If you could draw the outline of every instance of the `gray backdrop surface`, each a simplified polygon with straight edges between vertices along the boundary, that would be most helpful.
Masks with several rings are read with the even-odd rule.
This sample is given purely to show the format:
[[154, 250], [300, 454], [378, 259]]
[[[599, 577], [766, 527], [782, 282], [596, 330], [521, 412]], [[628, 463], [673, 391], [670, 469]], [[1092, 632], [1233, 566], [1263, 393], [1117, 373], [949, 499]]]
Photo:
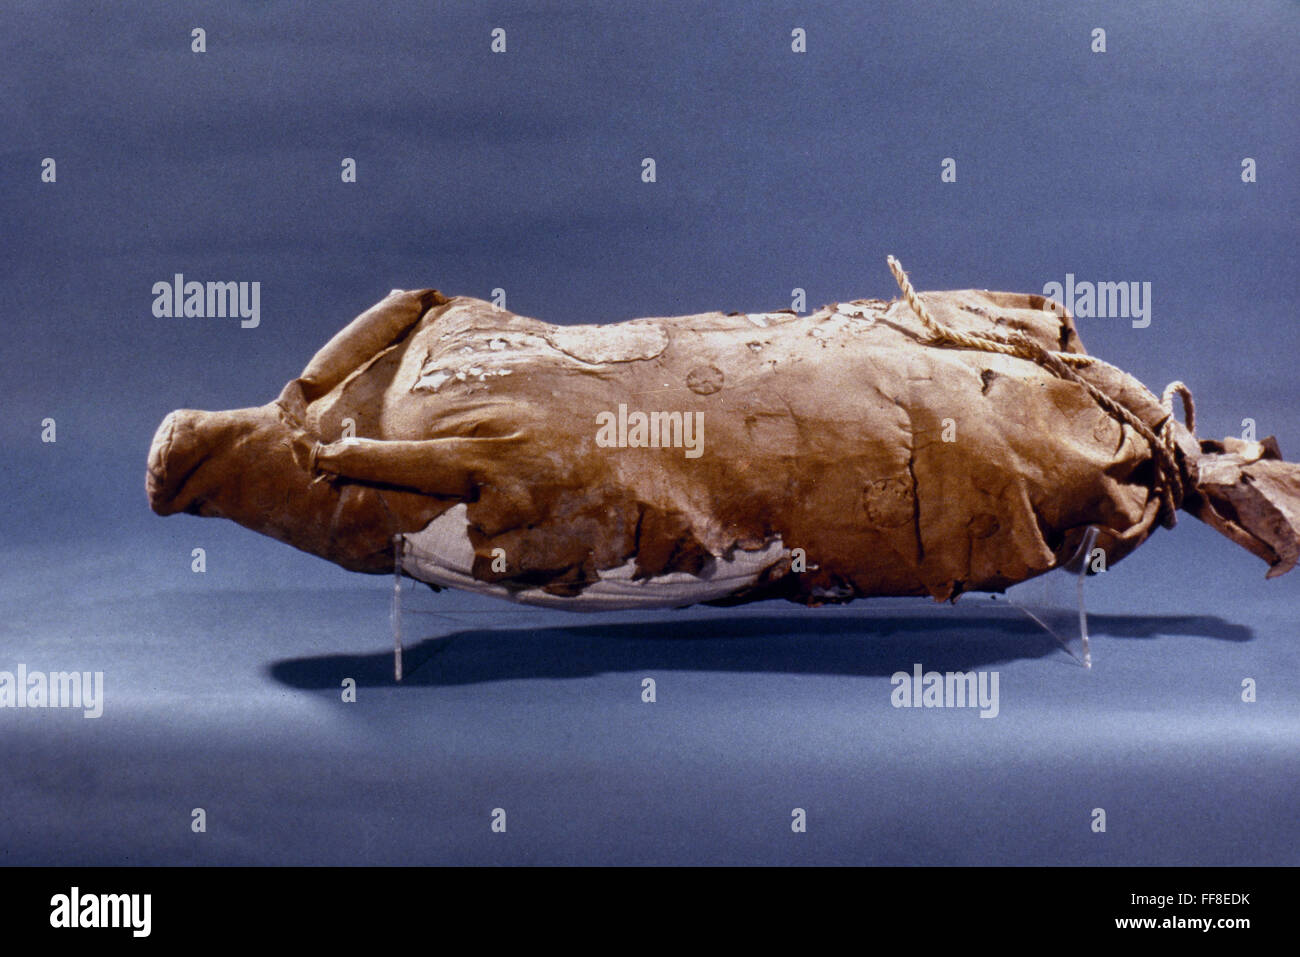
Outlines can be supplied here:
[[[512, 311], [559, 323], [788, 306], [797, 286], [810, 305], [896, 293], [884, 257], [896, 253], [921, 289], [979, 287], [1036, 293], [1055, 280], [1150, 282], [1152, 322], [1080, 317], [1084, 345], [1156, 389], [1181, 378], [1196, 391], [1202, 436], [1240, 435], [1246, 418], [1300, 456], [1297, 392], [1297, 6], [1292, 3], [609, 3], [8, 3], [0, 14], [0, 208], [4, 214], [0, 367], [0, 667], [104, 672], [104, 716], [0, 709], [0, 863], [1300, 863], [1299, 575], [1264, 583], [1262, 563], [1188, 516], [1090, 586], [1099, 666], [1084, 673], [1029, 625], [957, 607], [810, 609], [779, 605], [586, 619], [445, 594], [425, 604], [443, 615], [417, 621], [416, 669], [402, 688], [387, 682], [387, 581], [350, 574], [225, 522], [152, 516], [143, 495], [144, 458], [156, 423], [173, 407], [230, 408], [267, 402], [338, 328], [395, 286], [487, 297], [500, 286]], [[1000, 715], [892, 709], [890, 675], [913, 666], [1000, 672]], [[154, 317], [152, 286], [174, 276], [261, 283], [260, 321]], [[359, 681], [357, 704], [340, 701], [342, 677]], [[489, 830], [493, 808], [507, 810], [507, 833]], [[190, 572], [192, 548], [206, 549], [207, 572]], [[645, 676], [657, 679], [658, 702], [640, 701]], [[790, 830], [795, 807], [808, 812], [807, 834]], [[655, 158], [657, 182], [641, 182], [642, 158]], [[791, 51], [793, 28], [806, 30], [807, 53]], [[356, 159], [357, 182], [342, 182], [343, 158]], [[506, 29], [506, 53], [490, 50], [495, 27]], [[189, 826], [196, 807], [207, 810], [206, 834]], [[1092, 831], [1093, 808], [1106, 809], [1107, 832]], [[944, 158], [956, 160], [956, 182], [940, 181]], [[1258, 701], [1240, 700], [1245, 678], [1256, 680]]]

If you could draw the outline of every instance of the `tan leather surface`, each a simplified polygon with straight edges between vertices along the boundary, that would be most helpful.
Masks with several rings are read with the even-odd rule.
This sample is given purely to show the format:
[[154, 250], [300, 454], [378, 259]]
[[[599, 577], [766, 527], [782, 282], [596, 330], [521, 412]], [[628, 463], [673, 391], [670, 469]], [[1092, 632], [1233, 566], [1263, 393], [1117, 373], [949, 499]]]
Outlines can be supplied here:
[[[700, 571], [710, 562], [780, 542], [786, 552], [736, 599], [778, 596], [809, 602], [877, 595], [929, 595], [944, 600], [966, 590], [999, 589], [1049, 570], [1067, 557], [1086, 525], [1097, 524], [1111, 563], [1142, 542], [1156, 525], [1155, 473], [1146, 442], [1097, 406], [1084, 390], [1021, 358], [927, 345], [906, 304], [867, 300], [830, 306], [810, 315], [709, 313], [596, 326], [555, 326], [501, 310], [481, 300], [423, 291], [392, 294], [340, 332], [268, 406], [217, 413], [176, 412], [160, 427], [150, 458], [149, 494], [155, 511], [223, 516], [356, 571], [391, 572], [393, 534], [417, 532], [459, 502], [466, 502], [475, 579], [570, 596], [632, 559], [639, 578]], [[934, 315], [955, 328], [1021, 331], [1051, 350], [1083, 352], [1076, 330], [1040, 296], [966, 290], [921, 294]], [[1095, 365], [1079, 372], [1155, 428], [1166, 416], [1149, 391], [1117, 370]], [[637, 412], [654, 422], [667, 447], [638, 447]], [[792, 550], [803, 549], [807, 570], [791, 572]], [[1184, 435], [1188, 457], [1211, 455]], [[342, 442], [349, 420], [356, 439]]]

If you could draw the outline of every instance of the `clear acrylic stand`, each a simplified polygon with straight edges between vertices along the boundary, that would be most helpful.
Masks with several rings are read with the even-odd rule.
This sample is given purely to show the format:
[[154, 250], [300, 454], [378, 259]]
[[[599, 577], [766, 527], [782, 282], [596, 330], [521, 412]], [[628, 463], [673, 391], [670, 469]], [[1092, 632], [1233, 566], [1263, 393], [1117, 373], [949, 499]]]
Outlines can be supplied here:
[[1094, 526], [1088, 526], [1074, 555], [1066, 562], [1049, 572], [1009, 588], [1006, 593], [1009, 602], [1042, 627], [1057, 640], [1068, 653], [1087, 669], [1092, 665], [1087, 618], [1083, 596], [1091, 555], [1099, 530]]
[[394, 641], [394, 669], [395, 681], [400, 683], [403, 677], [402, 612], [402, 567], [404, 544], [404, 535], [398, 534], [393, 536], [394, 550], [394, 582], [390, 617]]
[[[539, 607], [522, 605], [511, 607], [509, 603], [498, 599], [488, 599], [492, 609], [465, 608], [460, 600], [467, 596], [466, 592], [455, 593], [455, 589], [434, 588], [430, 593], [448, 591], [437, 610], [414, 607], [405, 596], [416, 590], [423, 591], [426, 587], [418, 580], [405, 575], [403, 567], [409, 545], [401, 534], [393, 537], [394, 555], [394, 572], [390, 614], [394, 645], [394, 677], [399, 684], [404, 678], [404, 618], [418, 616], [454, 625], [462, 624], [466, 618], [487, 617], [498, 623], [505, 617], [534, 617], [547, 610]], [[417, 588], [403, 588], [404, 577]]]
[[[1007, 589], [1006, 600], [996, 604], [1015, 608], [1043, 628], [1083, 667], [1090, 668], [1092, 663], [1087, 618], [1083, 597], [1083, 588], [1098, 530], [1095, 526], [1089, 526], [1073, 556], [1069, 560], [1047, 573]], [[394, 677], [399, 684], [403, 679], [403, 614], [416, 613], [403, 607], [403, 562], [405, 546], [404, 536], [397, 534], [394, 538], [394, 574], [391, 613], [391, 620], [394, 643]], [[876, 611], [890, 611], [895, 607], [934, 607], [930, 599], [874, 599]], [[437, 617], [453, 620], [456, 613], [426, 612]], [[978, 607], [989, 611], [991, 602]]]

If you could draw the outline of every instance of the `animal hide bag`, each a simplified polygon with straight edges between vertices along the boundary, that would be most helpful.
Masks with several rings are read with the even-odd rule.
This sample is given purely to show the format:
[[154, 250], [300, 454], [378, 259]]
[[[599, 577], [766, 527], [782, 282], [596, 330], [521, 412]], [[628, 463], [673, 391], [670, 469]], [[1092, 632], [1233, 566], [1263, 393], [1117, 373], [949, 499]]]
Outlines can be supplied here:
[[781, 598], [812, 604], [870, 596], [954, 597], [967, 590], [999, 590], [1052, 569], [1071, 555], [1091, 524], [1110, 564], [1123, 558], [1181, 506], [1284, 573], [1300, 555], [1300, 466], [1281, 461], [1275, 442], [1198, 441], [1146, 387], [1112, 366], [1087, 358], [1066, 310], [1041, 296], [969, 290], [915, 294], [897, 268], [905, 298], [835, 304], [814, 313], [707, 314], [559, 327], [433, 290], [395, 291], [348, 325], [266, 406], [218, 412], [175, 410], [160, 425], [149, 453], [147, 489], [153, 511], [224, 517], [358, 572], [392, 573], [395, 559], [417, 580], [581, 611]]

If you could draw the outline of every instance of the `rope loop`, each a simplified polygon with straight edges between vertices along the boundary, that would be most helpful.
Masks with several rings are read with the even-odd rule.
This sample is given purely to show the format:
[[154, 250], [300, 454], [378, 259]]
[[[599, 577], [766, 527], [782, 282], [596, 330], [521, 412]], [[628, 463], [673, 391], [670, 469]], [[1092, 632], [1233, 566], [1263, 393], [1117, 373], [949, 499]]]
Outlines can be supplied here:
[[1184, 423], [1189, 432], [1195, 435], [1195, 405], [1191, 390], [1182, 382], [1177, 380], [1168, 384], [1164, 390], [1161, 400], [1162, 406], [1171, 419], [1173, 415], [1173, 398], [1175, 394], [1180, 395], [1182, 402]]

